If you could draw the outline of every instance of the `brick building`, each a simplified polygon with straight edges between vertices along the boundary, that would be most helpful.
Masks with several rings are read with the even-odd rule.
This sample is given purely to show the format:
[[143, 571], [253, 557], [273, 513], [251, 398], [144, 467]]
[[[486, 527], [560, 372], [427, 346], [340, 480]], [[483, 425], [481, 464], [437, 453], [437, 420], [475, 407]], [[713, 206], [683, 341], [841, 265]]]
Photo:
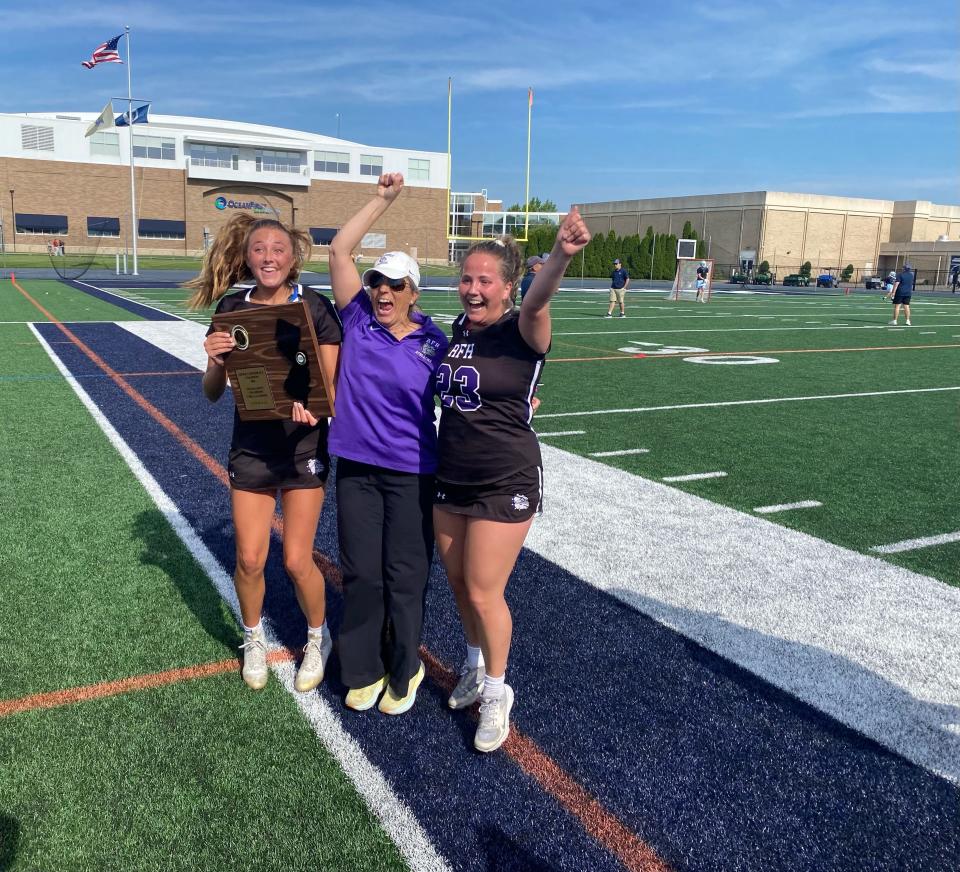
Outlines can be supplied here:
[[402, 249], [423, 260], [447, 260], [448, 166], [446, 153], [408, 150], [363, 144], [312, 133], [247, 123], [151, 114], [149, 123], [105, 130], [84, 136], [96, 113], [0, 114], [0, 243], [6, 251], [45, 251], [51, 238], [61, 238], [69, 251], [93, 250], [109, 252], [129, 250], [131, 223], [130, 153], [132, 144], [138, 221], [138, 251], [143, 254], [196, 254], [203, 251], [206, 241], [237, 209], [263, 215], [277, 214], [284, 221], [309, 230], [318, 246], [328, 243], [340, 225], [371, 196], [380, 172], [403, 172], [408, 190], [365, 239], [361, 254], [375, 256], [386, 249]]

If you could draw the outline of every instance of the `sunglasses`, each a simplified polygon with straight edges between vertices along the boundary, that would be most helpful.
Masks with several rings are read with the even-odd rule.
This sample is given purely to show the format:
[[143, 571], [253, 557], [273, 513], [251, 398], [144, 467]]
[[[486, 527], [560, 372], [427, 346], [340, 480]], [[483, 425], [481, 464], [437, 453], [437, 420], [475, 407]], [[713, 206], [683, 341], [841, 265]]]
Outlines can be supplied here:
[[378, 274], [371, 277], [369, 284], [370, 289], [376, 289], [385, 283], [392, 290], [396, 292], [402, 291], [406, 289], [406, 278], [392, 279], [380, 274]]

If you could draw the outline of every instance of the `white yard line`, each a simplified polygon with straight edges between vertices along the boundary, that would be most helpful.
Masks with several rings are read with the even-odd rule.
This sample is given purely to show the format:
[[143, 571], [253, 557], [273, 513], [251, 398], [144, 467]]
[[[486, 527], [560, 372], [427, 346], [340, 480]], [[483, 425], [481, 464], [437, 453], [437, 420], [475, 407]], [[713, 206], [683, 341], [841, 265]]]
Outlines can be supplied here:
[[[526, 545], [544, 558], [918, 764], [960, 785], [960, 700], [960, 591], [934, 579], [779, 525], [763, 517], [732, 509], [596, 461], [543, 445], [547, 509], [533, 524]], [[590, 511], [583, 511], [583, 494], [590, 493]], [[610, 538], [609, 529], [624, 529], [624, 536]]]
[[557, 437], [570, 436], [585, 435], [586, 431], [580, 430], [573, 430], [569, 431], [543, 432], [538, 431], [536, 435], [539, 437]]
[[723, 471], [713, 471], [711, 472], [695, 473], [682, 475], [662, 477], [662, 481], [671, 483], [676, 482], [685, 482], [726, 477], [727, 473]]
[[919, 549], [960, 541], [960, 530], [949, 533], [912, 539], [879, 546], [873, 546], [871, 550], [878, 553], [889, 554]]
[[112, 289], [101, 288], [97, 286], [84, 281], [76, 280], [77, 284], [84, 285], [87, 287], [116, 298], [120, 300], [131, 302], [137, 302], [137, 304], [153, 310], [165, 315], [170, 313], [143, 302], [135, 301], [130, 301], [128, 297], [120, 294], [115, 293]]
[[597, 452], [593, 452], [588, 456], [595, 457], [611, 457], [633, 455], [644, 454], [649, 453], [649, 449], [643, 448], [634, 448], [632, 449], [628, 449], [609, 451]]
[[[427, 872], [450, 872], [450, 867], [438, 853], [408, 806], [394, 794], [382, 772], [368, 760], [357, 743], [343, 728], [339, 718], [327, 702], [318, 693], [300, 694], [293, 690], [294, 663], [279, 663], [272, 667], [285, 689], [291, 694], [321, 742], [336, 759], [412, 869]], [[169, 497], [36, 329], [31, 326], [31, 330], [111, 443], [122, 457], [160, 511], [239, 620], [240, 616], [232, 579], [189, 524]], [[265, 620], [269, 647], [279, 648], [275, 634]]]
[[909, 389], [825, 395], [817, 395], [730, 401], [721, 401], [709, 403], [697, 403], [642, 407], [555, 413], [542, 413], [537, 416], [541, 419], [619, 414], [629, 414], [678, 410], [782, 403], [899, 395], [956, 391], [960, 391], [960, 385], [935, 388]]
[[806, 500], [789, 503], [771, 505], [765, 506], [755, 507], [753, 511], [760, 514], [768, 514], [806, 508], [815, 508], [823, 506], [821, 502], [813, 500]]
[[[659, 334], [668, 333], [672, 334], [691, 333], [722, 333], [761, 332], [766, 333], [800, 331], [862, 330], [880, 330], [887, 331], [893, 329], [888, 323], [881, 324], [839, 327], [833, 326], [805, 327], [760, 327], [752, 328], [748, 327], [710, 328], [665, 328], [657, 330], [646, 329], [634, 330], [607, 330], [603, 331], [553, 332], [553, 337], [612, 335], [620, 333], [643, 334]], [[928, 325], [939, 327], [960, 327], [959, 323]]]

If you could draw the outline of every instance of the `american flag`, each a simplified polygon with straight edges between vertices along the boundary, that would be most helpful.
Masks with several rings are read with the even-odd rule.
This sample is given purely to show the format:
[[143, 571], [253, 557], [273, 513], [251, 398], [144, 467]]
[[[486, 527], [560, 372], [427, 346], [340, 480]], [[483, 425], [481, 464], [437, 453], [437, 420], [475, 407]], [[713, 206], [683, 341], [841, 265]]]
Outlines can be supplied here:
[[91, 69], [99, 63], [123, 63], [118, 52], [118, 43], [124, 34], [121, 34], [97, 47], [93, 52], [90, 60], [81, 62], [86, 69]]

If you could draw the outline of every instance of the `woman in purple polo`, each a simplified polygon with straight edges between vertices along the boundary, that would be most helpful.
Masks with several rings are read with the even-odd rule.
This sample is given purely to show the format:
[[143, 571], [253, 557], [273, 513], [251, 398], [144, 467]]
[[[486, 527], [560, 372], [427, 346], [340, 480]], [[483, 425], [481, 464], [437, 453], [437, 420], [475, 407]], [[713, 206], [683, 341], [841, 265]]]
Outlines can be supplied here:
[[445, 334], [417, 309], [420, 275], [416, 260], [397, 250], [383, 254], [359, 281], [352, 251], [403, 190], [403, 175], [389, 172], [379, 177], [376, 196], [344, 225], [330, 245], [329, 262], [335, 302], [343, 324], [343, 341], [338, 380], [336, 414], [330, 426], [329, 451], [338, 458], [336, 475], [340, 552], [345, 612], [338, 641], [343, 678], [349, 689], [346, 706], [363, 711], [377, 703], [385, 714], [401, 714], [411, 709], [425, 672], [418, 653], [422, 624], [424, 593], [433, 551], [432, 507], [437, 456], [437, 438], [434, 423], [434, 377], [449, 345]]

